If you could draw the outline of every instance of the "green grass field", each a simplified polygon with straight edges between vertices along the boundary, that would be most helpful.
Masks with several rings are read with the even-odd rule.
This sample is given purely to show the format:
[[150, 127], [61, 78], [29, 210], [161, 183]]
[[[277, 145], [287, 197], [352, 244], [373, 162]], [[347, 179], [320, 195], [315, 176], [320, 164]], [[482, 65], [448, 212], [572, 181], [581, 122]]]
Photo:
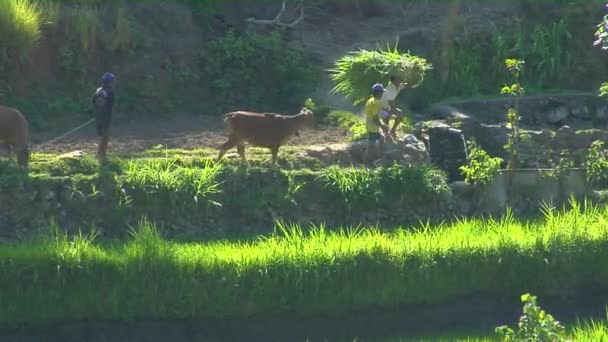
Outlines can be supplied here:
[[608, 271], [604, 266], [608, 258], [608, 207], [579, 208], [561, 213], [547, 210], [545, 222], [533, 224], [520, 222], [508, 216], [500, 220], [471, 220], [449, 225], [383, 233], [374, 228], [345, 230], [331, 232], [320, 226], [305, 234], [299, 227], [277, 227], [277, 233], [251, 242], [218, 242], [182, 244], [163, 241], [151, 223], [143, 222], [134, 232], [130, 242], [99, 245], [85, 235], [69, 238], [55, 230], [50, 239], [13, 246], [0, 246], [0, 268], [4, 281], [0, 283], [0, 323], [45, 322], [54, 320], [162, 318], [229, 317], [255, 314], [326, 313], [365, 308], [374, 305], [389, 307], [402, 304], [440, 303], [455, 297], [478, 293], [509, 300], [527, 291], [540, 296], [575, 297], [588, 286], [605, 286], [608, 282]]

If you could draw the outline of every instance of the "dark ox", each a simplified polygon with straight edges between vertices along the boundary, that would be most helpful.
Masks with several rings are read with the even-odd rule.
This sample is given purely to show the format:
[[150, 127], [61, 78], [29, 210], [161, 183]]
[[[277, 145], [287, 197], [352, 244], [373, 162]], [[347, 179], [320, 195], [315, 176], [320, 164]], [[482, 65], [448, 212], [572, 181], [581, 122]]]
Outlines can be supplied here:
[[9, 153], [15, 153], [19, 167], [27, 169], [29, 158], [29, 149], [28, 144], [29, 134], [28, 123], [27, 121], [20, 111], [14, 108], [0, 106], [0, 146], [5, 145], [8, 149]]
[[298, 131], [307, 128], [312, 128], [314, 124], [314, 116], [312, 112], [306, 108], [302, 108], [299, 114], [292, 116], [281, 115], [273, 113], [259, 113], [243, 111], [237, 111], [225, 114], [224, 119], [229, 131], [229, 140], [220, 147], [219, 155], [217, 161], [221, 160], [225, 153], [230, 149], [236, 146], [239, 155], [244, 163], [248, 163], [245, 157], [245, 142], [258, 147], [265, 147], [270, 149], [272, 154], [272, 164], [276, 165], [277, 156], [280, 146], [284, 144], [290, 137], [298, 135]]

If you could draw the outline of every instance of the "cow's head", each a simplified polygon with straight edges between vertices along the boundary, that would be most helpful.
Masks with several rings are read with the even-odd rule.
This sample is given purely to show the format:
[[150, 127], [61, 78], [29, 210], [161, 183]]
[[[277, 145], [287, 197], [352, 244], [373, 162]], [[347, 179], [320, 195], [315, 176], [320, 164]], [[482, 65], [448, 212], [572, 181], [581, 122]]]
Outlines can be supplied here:
[[314, 113], [306, 107], [302, 107], [300, 111], [299, 115], [302, 115], [304, 117], [305, 127], [309, 128], [313, 128], [315, 126]]

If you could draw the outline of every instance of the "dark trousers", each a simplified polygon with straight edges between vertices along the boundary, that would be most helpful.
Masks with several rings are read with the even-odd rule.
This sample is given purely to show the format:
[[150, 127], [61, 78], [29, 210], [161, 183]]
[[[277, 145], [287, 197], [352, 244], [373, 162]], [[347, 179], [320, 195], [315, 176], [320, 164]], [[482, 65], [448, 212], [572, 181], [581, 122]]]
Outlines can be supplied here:
[[107, 150], [108, 143], [109, 137], [109, 131], [111, 120], [111, 112], [105, 110], [101, 110], [96, 112], [96, 128], [97, 134], [101, 139], [99, 144], [98, 153], [99, 157], [105, 157]]

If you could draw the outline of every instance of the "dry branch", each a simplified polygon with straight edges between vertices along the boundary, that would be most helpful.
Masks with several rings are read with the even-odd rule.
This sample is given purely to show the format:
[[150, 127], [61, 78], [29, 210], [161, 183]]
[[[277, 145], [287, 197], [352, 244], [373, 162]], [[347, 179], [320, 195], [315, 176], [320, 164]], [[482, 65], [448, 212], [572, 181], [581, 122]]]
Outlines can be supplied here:
[[249, 23], [265, 25], [275, 25], [283, 27], [290, 27], [290, 28], [295, 26], [304, 19], [304, 10], [302, 5], [303, 1], [302, 0], [296, 8], [300, 8], [300, 13], [299, 17], [290, 23], [284, 23], [280, 20], [284, 14], [286, 10], [286, 1], [282, 1], [282, 6], [275, 18], [271, 19], [259, 19], [252, 17], [248, 18], [246, 21]]

